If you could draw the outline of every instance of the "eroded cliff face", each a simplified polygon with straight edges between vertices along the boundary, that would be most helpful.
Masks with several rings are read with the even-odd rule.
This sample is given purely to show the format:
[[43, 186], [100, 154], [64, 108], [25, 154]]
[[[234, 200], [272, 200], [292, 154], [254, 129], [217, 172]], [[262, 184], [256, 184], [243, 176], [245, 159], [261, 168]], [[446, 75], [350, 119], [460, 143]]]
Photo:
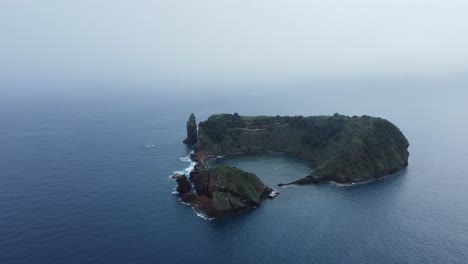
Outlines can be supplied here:
[[191, 145], [195, 145], [197, 142], [198, 134], [197, 129], [197, 125], [195, 115], [192, 113], [190, 116], [188, 121], [187, 122], [187, 128], [186, 126], [187, 132], [187, 137], [183, 142], [184, 144]]
[[175, 178], [177, 182], [178, 186], [177, 185], [176, 191], [181, 195], [185, 195], [183, 194], [187, 193], [191, 192], [192, 188], [190, 183], [186, 176], [184, 175], [177, 175]]
[[290, 184], [303, 184], [329, 182], [345, 183], [352, 183], [370, 181], [396, 172], [408, 166], [409, 144], [402, 132], [392, 123], [382, 118], [366, 116], [345, 116], [337, 114], [330, 116], [313, 116], [309, 117], [295, 116], [291, 117], [287, 116], [244, 116], [225, 114], [211, 116], [199, 125], [199, 136], [194, 155], [197, 159], [208, 160], [214, 157], [235, 154], [255, 153], [265, 151], [276, 151], [283, 152], [314, 163], [316, 167], [310, 175]]
[[246, 172], [236, 168], [227, 166], [222, 166], [210, 168], [200, 165], [195, 168], [190, 175], [190, 180], [194, 185], [196, 193], [185, 193], [180, 200], [191, 205], [198, 211], [209, 217], [217, 217], [227, 215], [236, 212], [257, 207], [261, 204], [262, 200], [268, 197], [272, 189], [264, 185], [262, 181], [254, 174]]
[[189, 178], [196, 192], [190, 191], [187, 178], [179, 178], [179, 190], [182, 201], [191, 205], [198, 211], [209, 217], [216, 217], [259, 206], [264, 198], [272, 198], [278, 194], [263, 184], [256, 175], [228, 166], [209, 168], [206, 163], [220, 156], [268, 151], [280, 151], [314, 163], [317, 168], [307, 176], [294, 182], [278, 185], [321, 183], [326, 182], [349, 183], [370, 181], [398, 171], [408, 166], [409, 144], [402, 132], [393, 124], [385, 119], [367, 116], [355, 116], [351, 117], [342, 115], [302, 117], [303, 116], [283, 117], [254, 116], [250, 117], [225, 114], [212, 116], [200, 124], [198, 134], [195, 117], [192, 113], [187, 124], [187, 139], [183, 142], [194, 146], [194, 152], [191, 156], [191, 160], [197, 163]]
[[214, 158], [210, 152], [203, 152], [200, 148], [202, 142], [198, 140], [198, 134], [195, 116], [192, 112], [187, 123], [187, 137], [184, 141], [185, 144], [194, 146], [195, 150], [191, 157], [192, 161], [197, 163], [191, 172], [189, 179], [184, 175], [176, 175], [172, 178], [176, 179], [178, 185], [176, 189], [181, 198], [181, 201], [192, 206], [197, 211], [210, 218], [224, 216], [236, 212], [257, 207], [261, 204], [262, 200], [266, 198], [273, 198], [277, 193], [272, 197], [270, 195], [273, 190], [265, 185], [255, 174], [249, 173], [233, 167], [223, 166], [208, 169], [207, 162]]

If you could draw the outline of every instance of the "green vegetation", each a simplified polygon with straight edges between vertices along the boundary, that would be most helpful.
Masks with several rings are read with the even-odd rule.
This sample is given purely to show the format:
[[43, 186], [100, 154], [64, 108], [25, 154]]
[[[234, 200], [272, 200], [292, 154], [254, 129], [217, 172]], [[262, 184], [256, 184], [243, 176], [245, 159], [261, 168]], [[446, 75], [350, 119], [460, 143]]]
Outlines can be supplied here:
[[261, 197], [266, 187], [256, 175], [251, 173], [246, 172], [234, 167], [224, 166], [221, 166], [208, 169], [208, 174], [212, 181], [216, 183], [218, 189], [225, 193], [232, 194], [239, 197], [243, 197], [249, 200], [258, 204], [261, 200]]
[[[203, 212], [210, 217], [214, 217], [226, 215], [236, 211], [254, 208], [260, 205], [262, 200], [271, 192], [271, 189], [263, 184], [258, 177], [254, 174], [243, 171], [234, 167], [220, 166], [219, 167], [198, 169], [192, 171], [190, 177], [195, 186], [196, 191], [196, 195], [192, 194], [185, 194], [186, 198], [185, 200], [192, 204], [199, 210]], [[190, 199], [190, 195], [195, 198]]]
[[278, 116], [274, 117], [262, 116], [246, 117], [235, 114], [221, 114], [212, 116], [199, 124], [199, 139], [198, 150], [210, 151], [218, 155], [228, 155], [234, 153], [243, 153], [265, 151], [280, 151], [316, 163], [316, 169], [304, 180], [297, 183], [334, 181], [339, 182], [356, 182], [368, 180], [396, 172], [407, 166], [409, 154], [407, 150], [409, 143], [398, 128], [387, 120], [368, 116], [352, 117], [342, 115], [305, 117], [301, 116]]

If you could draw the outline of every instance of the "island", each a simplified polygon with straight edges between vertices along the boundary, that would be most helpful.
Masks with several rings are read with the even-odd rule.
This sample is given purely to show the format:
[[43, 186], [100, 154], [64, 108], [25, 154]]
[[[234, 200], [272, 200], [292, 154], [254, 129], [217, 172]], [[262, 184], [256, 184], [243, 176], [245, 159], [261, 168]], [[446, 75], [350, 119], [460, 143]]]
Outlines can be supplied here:
[[273, 189], [264, 185], [256, 175], [228, 166], [209, 168], [208, 162], [221, 156], [249, 154], [272, 151], [285, 153], [313, 163], [315, 169], [308, 175], [304, 175], [294, 182], [281, 183], [277, 186], [313, 184], [332, 182], [343, 184], [348, 184], [371, 181], [399, 171], [408, 166], [408, 141], [399, 128], [386, 119], [368, 116], [345, 116], [337, 113], [331, 116], [241, 116], [236, 113], [211, 115], [206, 121], [200, 122], [197, 129], [194, 113], [187, 123], [187, 138], [184, 142], [195, 149], [190, 158], [197, 164], [188, 179], [177, 181], [191, 181], [195, 190], [195, 194], [188, 190], [182, 192], [182, 200], [210, 216], [226, 215], [228, 213], [258, 206], [264, 198], [276, 196]]
[[195, 193], [190, 192], [189, 187], [181, 191], [179, 188], [188, 182], [186, 176], [182, 175], [178, 176], [178, 193], [182, 195], [181, 202], [192, 205], [196, 211], [210, 218], [224, 216], [236, 212], [258, 207], [265, 198], [269, 197], [274, 191], [270, 188], [264, 185], [262, 181], [254, 174], [246, 172], [234, 167], [224, 166], [220, 166], [212, 168], [207, 168], [202, 164], [197, 164], [196, 168], [190, 173], [190, 180], [195, 187]]

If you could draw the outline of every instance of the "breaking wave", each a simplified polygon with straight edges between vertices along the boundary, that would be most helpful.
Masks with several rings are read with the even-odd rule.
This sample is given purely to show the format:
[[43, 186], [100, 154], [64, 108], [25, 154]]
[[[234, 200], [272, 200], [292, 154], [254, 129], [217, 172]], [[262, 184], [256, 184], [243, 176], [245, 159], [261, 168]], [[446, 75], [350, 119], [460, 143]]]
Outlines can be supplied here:
[[188, 156], [183, 157], [179, 158], [180, 161], [185, 163], [189, 163], [189, 166], [182, 170], [174, 171], [172, 175], [169, 176], [169, 178], [173, 178], [174, 175], [184, 175], [188, 177], [189, 177], [190, 172], [193, 171], [194, 168], [197, 163], [192, 161], [190, 157], [193, 152], [194, 151], [191, 151]]
[[[189, 163], [189, 164], [186, 168], [182, 170], [176, 171], [171, 175], [169, 177], [173, 179], [174, 179], [174, 176], [179, 175], [184, 175], [188, 177], [189, 177], [191, 171], [193, 171], [197, 163], [192, 161], [190, 157], [195, 152], [191, 151], [187, 156], [179, 158], [180, 161], [184, 163]], [[193, 206], [187, 203], [182, 202], [180, 198], [179, 200], [183, 205], [191, 206], [197, 216], [205, 220], [212, 220], [216, 218], [209, 217], [202, 212], [198, 210]], [[179, 194], [175, 188], [172, 193], [173, 195], [177, 195]], [[222, 158], [220, 155], [218, 158]], [[194, 187], [192, 184], [192, 188]]]

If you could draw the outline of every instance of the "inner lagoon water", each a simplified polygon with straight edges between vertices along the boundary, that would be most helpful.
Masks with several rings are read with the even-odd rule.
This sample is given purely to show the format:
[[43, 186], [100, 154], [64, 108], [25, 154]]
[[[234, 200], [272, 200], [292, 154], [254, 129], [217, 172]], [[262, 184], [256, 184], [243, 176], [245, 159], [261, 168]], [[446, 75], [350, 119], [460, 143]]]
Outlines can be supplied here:
[[[312, 83], [308, 85], [278, 89], [218, 87], [211, 91], [197, 87], [180, 92], [163, 85], [144, 87], [133, 85], [101, 84], [81, 90], [76, 86], [73, 93], [58, 89], [47, 92], [19, 93], [13, 92], [0, 99], [0, 263], [333, 263], [468, 263], [468, 134], [467, 81], [441, 82], [422, 80], [393, 81]], [[215, 162], [233, 165], [255, 173], [267, 184], [278, 189], [280, 195], [273, 200], [268, 200], [258, 209], [234, 216], [208, 221], [198, 217], [191, 208], [180, 203], [177, 196], [171, 195], [176, 183], [168, 177], [176, 171], [185, 169], [189, 164], [180, 159], [191, 151], [181, 143], [185, 135], [185, 122], [192, 111], [201, 121], [213, 113], [225, 112], [246, 115], [315, 115], [339, 113], [350, 115], [365, 114], [384, 117], [399, 126], [410, 142], [410, 165], [405, 171], [375, 182], [350, 186], [323, 185], [293, 186], [278, 188], [276, 184], [300, 178], [312, 170], [311, 164], [277, 153], [249, 156], [228, 157]]]

